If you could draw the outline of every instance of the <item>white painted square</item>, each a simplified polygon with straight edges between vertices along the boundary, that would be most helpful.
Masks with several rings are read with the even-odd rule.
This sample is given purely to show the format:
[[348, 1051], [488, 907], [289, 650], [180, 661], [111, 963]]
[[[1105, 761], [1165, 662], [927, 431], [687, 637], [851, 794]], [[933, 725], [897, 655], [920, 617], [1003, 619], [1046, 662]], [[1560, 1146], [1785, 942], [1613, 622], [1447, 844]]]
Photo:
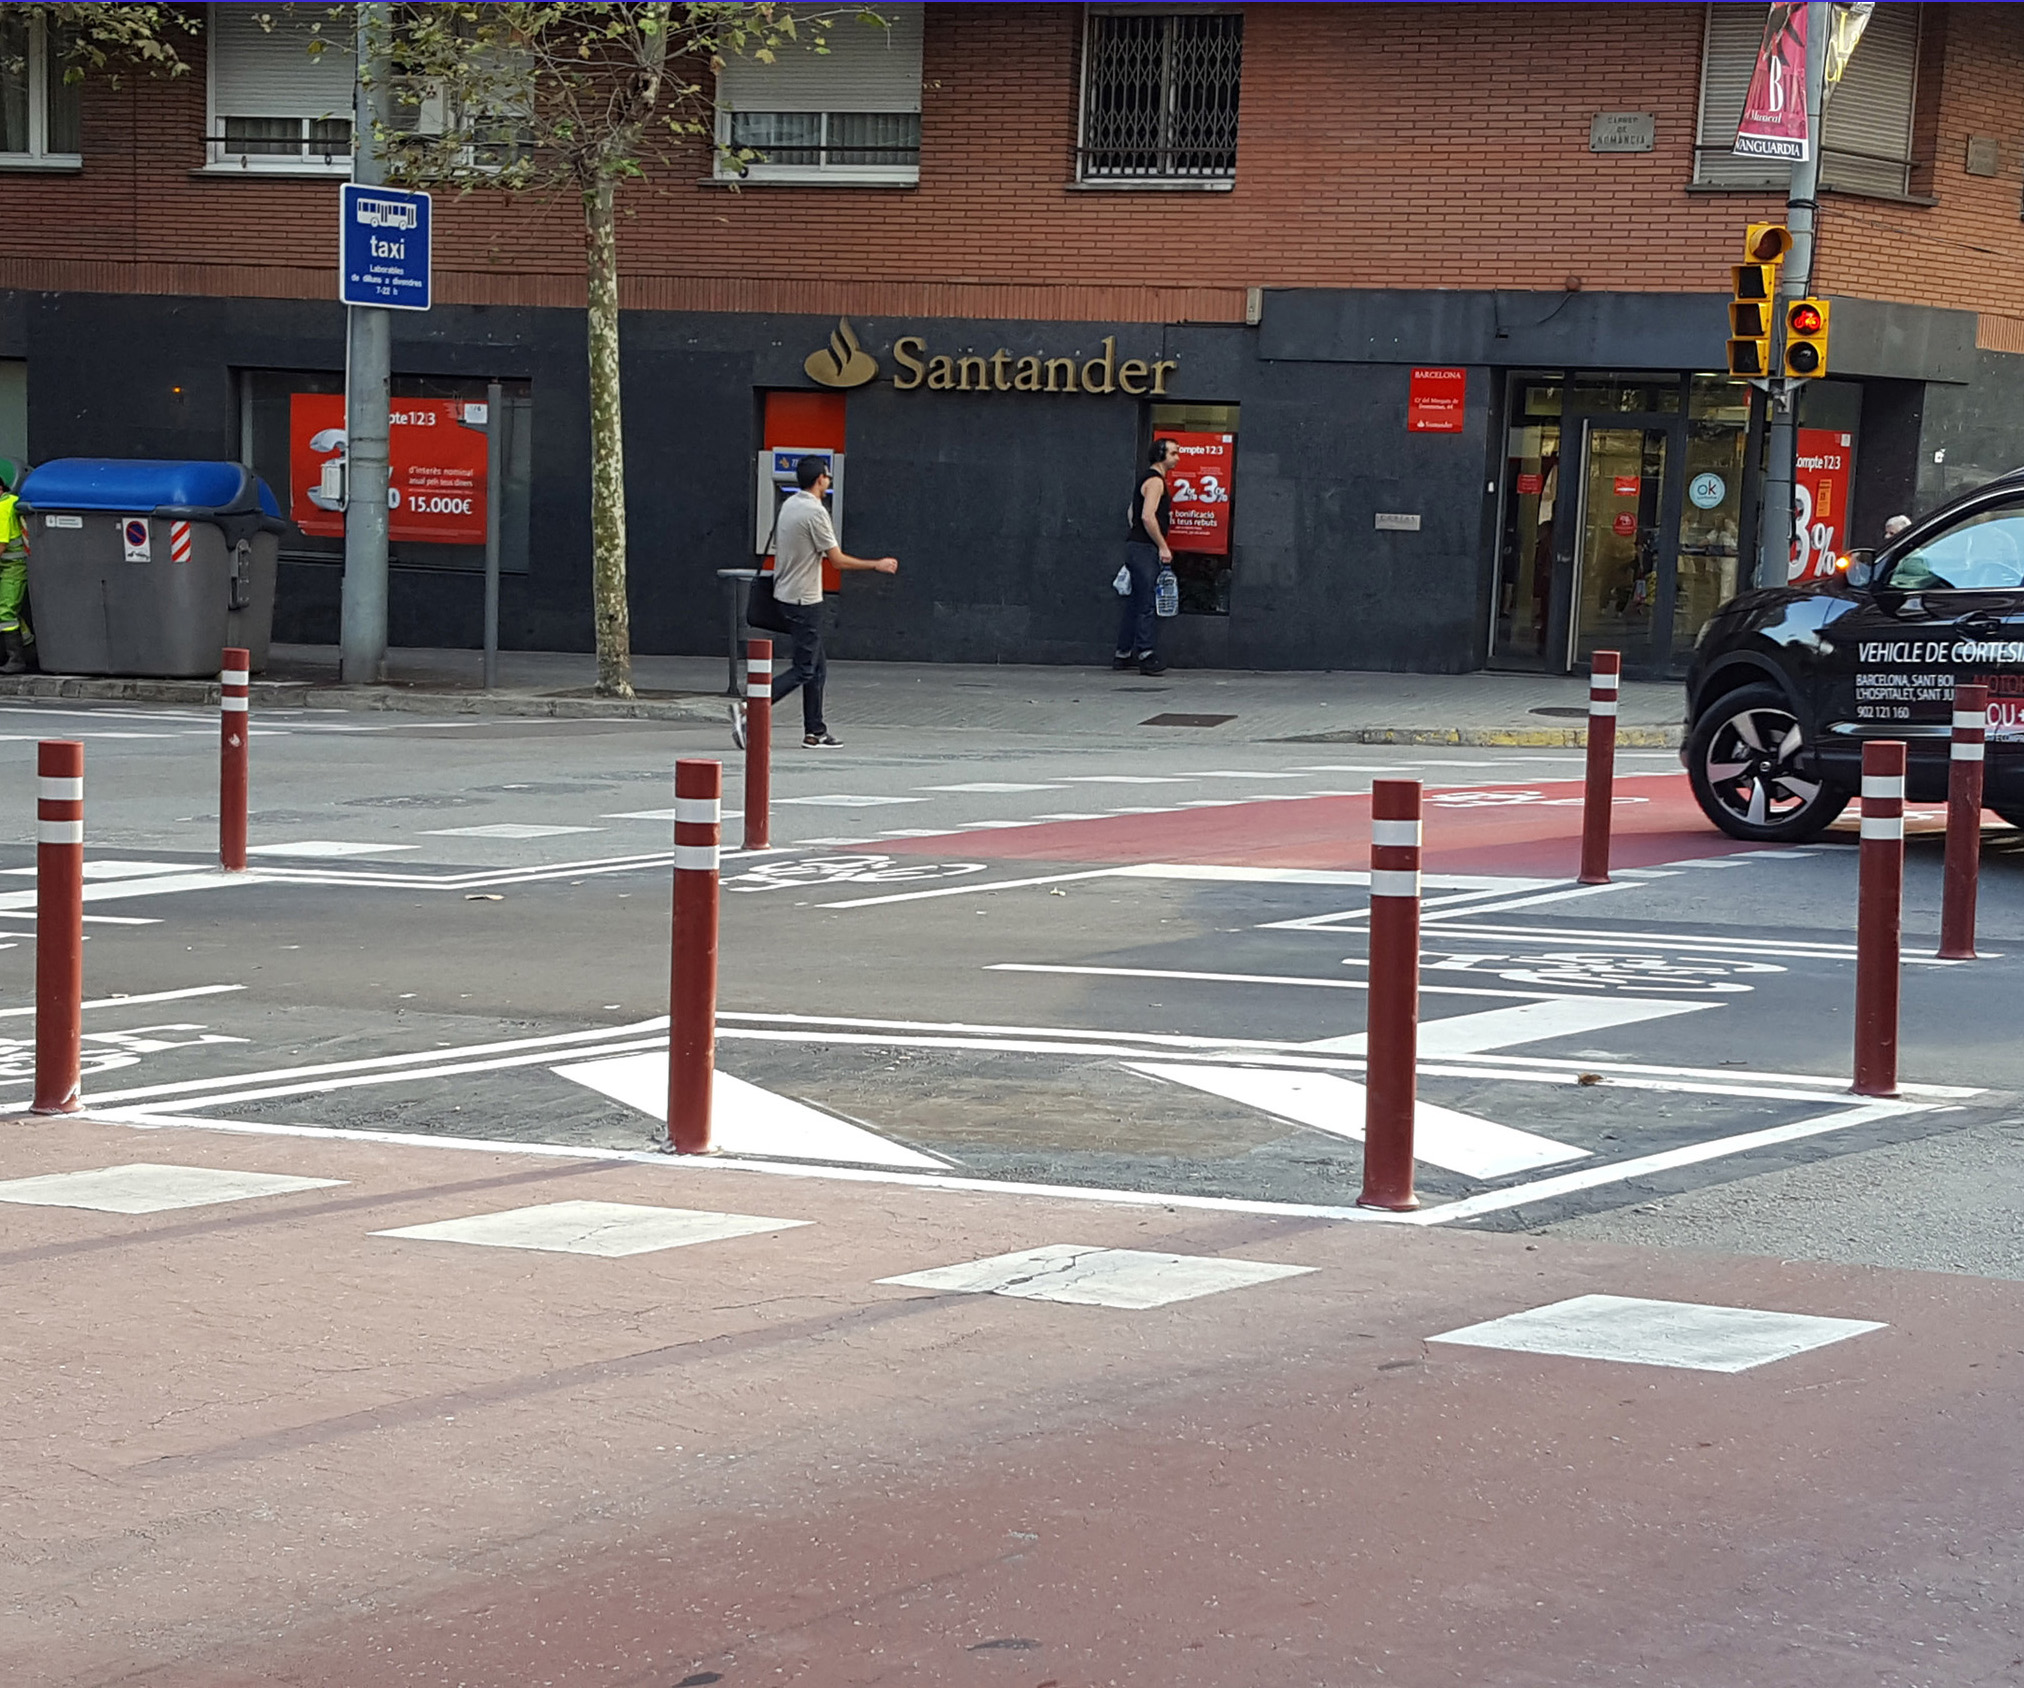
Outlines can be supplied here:
[[250, 846], [247, 854], [277, 857], [327, 859], [387, 853], [416, 849], [415, 845], [348, 841], [309, 840]]
[[906, 796], [879, 796], [844, 794], [824, 794], [773, 800], [779, 804], [849, 808], [863, 808], [922, 802], [925, 798]]
[[1060, 812], [1058, 813], [1041, 814], [1031, 817], [1037, 822], [1062, 822], [1085, 821], [1109, 817], [1102, 812]]
[[493, 823], [467, 827], [431, 830], [424, 835], [512, 840], [524, 840], [605, 830], [597, 827], [512, 823]]
[[968, 783], [917, 788], [924, 791], [963, 793], [1026, 793], [1062, 789], [1056, 784], [1015, 783], [1003, 782], [972, 782]]
[[1598, 1294], [1578, 1297], [1434, 1336], [1430, 1341], [1556, 1356], [1736, 1373], [1884, 1328], [1882, 1323], [1715, 1305], [1686, 1303]]
[[962, 831], [1014, 829], [1034, 824], [1024, 820], [987, 820], [966, 823], [958, 830]]
[[1024, 1299], [1141, 1310], [1311, 1272], [1315, 1268], [1219, 1257], [1198, 1257], [1144, 1251], [1052, 1245], [879, 1280], [883, 1284], [960, 1293], [989, 1293]]
[[[144, 861], [90, 860], [84, 863], [82, 873], [85, 880], [115, 880], [185, 873], [192, 869], [189, 863], [178, 864]], [[34, 877], [38, 869], [32, 866], [0, 871], [12, 877]]]
[[[671, 823], [677, 818], [676, 811], [671, 808], [651, 810], [624, 812], [602, 815], [600, 819], [613, 819]], [[720, 811], [722, 820], [742, 818], [743, 810], [725, 808]]]
[[947, 836], [956, 829], [946, 827], [942, 828], [887, 829], [881, 833], [881, 838], [896, 839], [910, 839]]
[[595, 1201], [563, 1201], [372, 1233], [384, 1237], [614, 1257], [626, 1256], [798, 1227], [809, 1222], [724, 1213]]
[[133, 1163], [87, 1171], [42, 1175], [0, 1183], [0, 1202], [139, 1214], [202, 1206], [343, 1185], [346, 1181], [151, 1163]]

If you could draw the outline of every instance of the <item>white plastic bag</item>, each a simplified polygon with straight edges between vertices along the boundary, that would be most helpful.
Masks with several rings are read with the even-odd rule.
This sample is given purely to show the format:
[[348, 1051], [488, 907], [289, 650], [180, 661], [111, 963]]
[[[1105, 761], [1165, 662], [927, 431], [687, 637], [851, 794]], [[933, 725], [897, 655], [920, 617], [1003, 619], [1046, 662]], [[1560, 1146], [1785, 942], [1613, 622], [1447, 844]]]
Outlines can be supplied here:
[[1114, 590], [1118, 596], [1129, 597], [1132, 591], [1130, 572], [1128, 566], [1121, 566], [1113, 580]]

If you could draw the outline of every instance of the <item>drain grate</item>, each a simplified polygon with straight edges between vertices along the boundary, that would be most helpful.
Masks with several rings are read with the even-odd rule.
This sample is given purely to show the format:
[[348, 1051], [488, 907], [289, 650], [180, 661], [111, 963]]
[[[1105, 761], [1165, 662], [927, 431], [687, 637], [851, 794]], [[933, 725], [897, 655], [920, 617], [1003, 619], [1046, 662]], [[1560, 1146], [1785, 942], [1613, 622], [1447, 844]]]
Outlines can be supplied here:
[[1233, 714], [1163, 713], [1146, 720], [1140, 725], [1162, 727], [1211, 727], [1223, 724], [1238, 718]]

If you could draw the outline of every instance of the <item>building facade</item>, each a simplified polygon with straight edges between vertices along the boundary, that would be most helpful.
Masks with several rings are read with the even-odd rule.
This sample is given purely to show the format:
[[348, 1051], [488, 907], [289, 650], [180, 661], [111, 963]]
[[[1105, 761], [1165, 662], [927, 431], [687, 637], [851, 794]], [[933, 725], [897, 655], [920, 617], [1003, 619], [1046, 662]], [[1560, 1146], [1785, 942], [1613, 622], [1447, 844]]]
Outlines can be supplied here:
[[[1609, 645], [1638, 673], [1676, 672], [1705, 617], [1751, 573], [1763, 431], [1761, 398], [1723, 373], [1729, 272], [1747, 223], [1781, 215], [1784, 183], [1729, 151], [1764, 5], [887, 5], [816, 52], [727, 66], [716, 84], [718, 138], [759, 158], [737, 174], [704, 144], [624, 197], [623, 358], [633, 634], [639, 651], [710, 653], [725, 643], [724, 570], [763, 549], [777, 451], [841, 451], [842, 538], [855, 553], [900, 555], [899, 577], [849, 580], [838, 603], [837, 654], [880, 659], [1082, 663], [1107, 657], [1132, 473], [1156, 432], [1184, 439], [1182, 614], [1166, 627], [1170, 661], [1230, 667], [1562, 671]], [[14, 27], [0, 171], [10, 237], [0, 263], [0, 455], [241, 457], [270, 480], [303, 529], [285, 548], [277, 637], [336, 639], [340, 543], [314, 492], [341, 419], [343, 316], [335, 302], [336, 182], [347, 173], [351, 66], [285, 13], [271, 34], [229, 5], [208, 8], [184, 78], [61, 83], [46, 45]], [[2024, 19], [2011, 7], [1885, 3], [1829, 109], [1816, 290], [1832, 299], [1831, 373], [1804, 398], [1804, 567], [2024, 458]], [[499, 382], [508, 420], [502, 637], [520, 648], [586, 648], [591, 636], [582, 225], [574, 204], [481, 192], [436, 200], [436, 308], [395, 318], [396, 465], [410, 476], [395, 527], [392, 635], [399, 645], [477, 642], [483, 529], [453, 511], [474, 470], [464, 410]]]

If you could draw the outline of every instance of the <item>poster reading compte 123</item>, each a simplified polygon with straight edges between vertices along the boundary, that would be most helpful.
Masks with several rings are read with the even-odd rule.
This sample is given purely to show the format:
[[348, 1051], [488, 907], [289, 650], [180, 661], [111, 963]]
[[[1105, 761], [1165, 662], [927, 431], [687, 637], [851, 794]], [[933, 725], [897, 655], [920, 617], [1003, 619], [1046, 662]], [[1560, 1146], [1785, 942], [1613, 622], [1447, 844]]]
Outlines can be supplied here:
[[[394, 542], [484, 544], [487, 490], [487, 438], [482, 424], [485, 406], [444, 399], [394, 399], [391, 408], [389, 504], [389, 536]], [[340, 501], [324, 489], [324, 466], [346, 454], [345, 403], [342, 394], [291, 394], [290, 425], [290, 517], [307, 535], [343, 537], [344, 519]]]

